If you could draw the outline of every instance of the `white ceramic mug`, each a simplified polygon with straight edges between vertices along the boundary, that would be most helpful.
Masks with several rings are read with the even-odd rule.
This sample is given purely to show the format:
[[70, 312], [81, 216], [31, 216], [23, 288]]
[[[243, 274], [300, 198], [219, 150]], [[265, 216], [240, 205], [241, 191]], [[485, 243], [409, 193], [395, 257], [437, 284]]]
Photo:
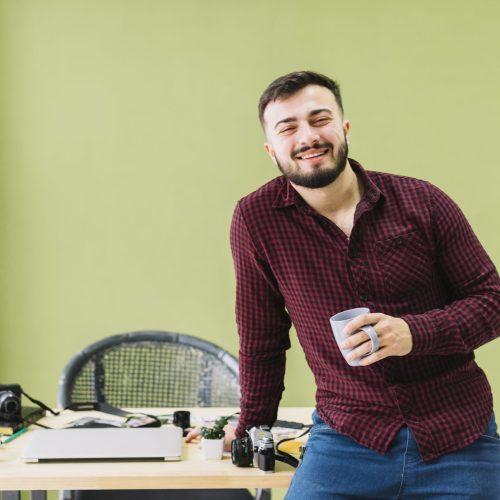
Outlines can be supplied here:
[[[347, 324], [355, 318], [361, 315], [367, 314], [371, 311], [367, 308], [355, 308], [338, 313], [330, 318], [330, 323], [335, 339], [344, 358], [354, 349], [343, 349], [339, 346], [350, 336], [343, 331]], [[379, 346], [379, 342], [377, 334], [372, 325], [363, 325], [360, 329], [368, 335], [371, 341], [372, 347], [371, 351], [364, 356], [367, 356], [378, 350]], [[358, 360], [346, 361], [351, 366], [360, 366], [359, 358]]]

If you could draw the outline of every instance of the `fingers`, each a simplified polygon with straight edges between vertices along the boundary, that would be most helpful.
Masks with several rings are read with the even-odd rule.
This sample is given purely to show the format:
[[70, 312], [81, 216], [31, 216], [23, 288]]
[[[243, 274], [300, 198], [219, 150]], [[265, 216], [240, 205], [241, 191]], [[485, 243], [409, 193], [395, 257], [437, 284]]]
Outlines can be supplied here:
[[[379, 344], [378, 352], [380, 352], [383, 346], [383, 337], [379, 327], [387, 316], [381, 313], [369, 313], [358, 317], [354, 319], [345, 327], [345, 332], [350, 336], [340, 344], [342, 349], [353, 349], [346, 357], [347, 361], [352, 361], [359, 360], [361, 365], [361, 361], [369, 359], [374, 362], [371, 357], [366, 355], [372, 351], [372, 343], [367, 332], [359, 329], [366, 325], [372, 325], [376, 332], [378, 338]], [[382, 357], [389, 355], [385, 350]], [[370, 362], [362, 364], [372, 364]]]
[[381, 313], [370, 313], [362, 315], [355, 318], [350, 322], [346, 326], [344, 331], [349, 335], [353, 334], [363, 326], [368, 325], [374, 325], [384, 318], [386, 316]]
[[200, 433], [200, 427], [197, 427], [190, 430], [185, 438], [185, 442], [189, 443], [190, 442], [199, 437]]
[[232, 440], [235, 439], [235, 434], [236, 428], [231, 424], [229, 423], [224, 427], [225, 435], [227, 438]]
[[[412, 333], [407, 323], [402, 318], [396, 318], [380, 313], [367, 314], [355, 319], [348, 324], [345, 330], [352, 333], [341, 345], [341, 349], [352, 349], [352, 351], [347, 357], [348, 361], [359, 360], [362, 366], [368, 365], [390, 356], [405, 356], [411, 352], [413, 345]], [[366, 324], [371, 324], [376, 331], [379, 342], [379, 349], [374, 354], [367, 355], [371, 350], [371, 342], [367, 341], [367, 334], [362, 331], [355, 331]]]
[[236, 438], [235, 432], [236, 430], [234, 426], [228, 423], [224, 428], [225, 433], [224, 446], [224, 451], [231, 451], [231, 445], [232, 441]]
[[377, 362], [390, 355], [388, 349], [386, 348], [380, 348], [379, 350], [372, 354], [368, 356], [361, 358], [359, 361], [360, 366], [367, 366]]
[[[356, 348], [363, 344], [367, 343], [369, 347], [367, 351], [368, 353], [371, 349], [371, 342], [366, 341], [371, 339], [368, 334], [364, 331], [360, 331], [350, 336], [348, 339], [347, 339], [342, 342], [341, 347], [343, 349], [347, 349]], [[379, 336], [379, 342], [380, 340], [380, 334]], [[363, 326], [365, 325], [360, 325]]]
[[346, 361], [351, 361], [356, 360], [365, 356], [370, 352], [372, 348], [372, 344], [371, 341], [367, 341], [362, 344], [356, 348], [351, 351], [346, 357]]
[[226, 434], [224, 441], [224, 451], [229, 452], [227, 451], [231, 451], [231, 444], [233, 439], [230, 439]]

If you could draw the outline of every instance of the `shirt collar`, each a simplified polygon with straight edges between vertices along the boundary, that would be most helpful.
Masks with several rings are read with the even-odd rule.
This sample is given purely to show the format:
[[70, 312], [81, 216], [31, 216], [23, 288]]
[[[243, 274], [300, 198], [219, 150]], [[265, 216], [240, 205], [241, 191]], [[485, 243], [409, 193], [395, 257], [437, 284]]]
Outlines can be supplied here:
[[[384, 196], [381, 190], [374, 182], [367, 171], [363, 168], [361, 164], [355, 160], [349, 158], [349, 162], [355, 174], [359, 176], [363, 184], [365, 190], [362, 198], [359, 204], [359, 208], [366, 210], [374, 206], [380, 198]], [[274, 208], [284, 208], [295, 205], [302, 205], [305, 203], [301, 196], [293, 187], [289, 180], [282, 176], [282, 186], [275, 199], [273, 205]]]

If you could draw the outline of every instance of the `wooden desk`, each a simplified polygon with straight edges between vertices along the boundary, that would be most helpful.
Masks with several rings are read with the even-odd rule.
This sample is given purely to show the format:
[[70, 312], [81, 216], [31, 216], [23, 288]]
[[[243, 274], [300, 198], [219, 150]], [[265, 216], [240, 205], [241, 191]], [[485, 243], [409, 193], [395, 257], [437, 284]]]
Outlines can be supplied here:
[[[29, 431], [7, 444], [0, 446], [0, 491], [17, 493], [3, 493], [3, 499], [17, 499], [18, 490], [32, 490], [32, 499], [45, 499], [45, 490], [66, 490], [147, 489], [170, 489], [181, 488], [186, 489], [209, 488], [285, 488], [289, 485], [294, 469], [280, 462], [276, 462], [276, 473], [266, 474], [255, 468], [239, 468], [233, 465], [229, 454], [225, 455], [221, 461], [208, 461], [204, 459], [197, 443], [184, 443], [182, 460], [177, 462], [105, 462], [65, 463], [24, 463], [20, 457], [29, 435], [36, 427], [32, 426]], [[51, 427], [62, 427], [69, 422], [87, 415], [93, 415], [108, 419], [116, 417], [100, 413], [66, 412], [58, 417], [46, 417], [40, 422]], [[279, 410], [278, 419], [298, 421], [307, 424], [311, 422], [312, 408], [283, 408]], [[231, 408], [197, 408], [191, 410], [193, 416], [228, 415], [238, 410]], [[156, 408], [143, 410], [153, 414], [170, 414], [173, 410]]]

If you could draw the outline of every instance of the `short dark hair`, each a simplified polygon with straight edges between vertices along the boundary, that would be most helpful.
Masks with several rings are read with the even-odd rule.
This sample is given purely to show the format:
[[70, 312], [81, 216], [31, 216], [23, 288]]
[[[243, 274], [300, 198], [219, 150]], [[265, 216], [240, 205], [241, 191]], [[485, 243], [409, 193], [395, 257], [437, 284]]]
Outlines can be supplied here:
[[343, 108], [340, 90], [337, 82], [322, 74], [310, 71], [300, 71], [287, 74], [276, 79], [269, 85], [260, 97], [258, 108], [259, 112], [259, 118], [262, 125], [264, 125], [264, 119], [263, 117], [265, 110], [270, 102], [289, 97], [301, 90], [309, 85], [318, 85], [327, 88], [332, 92], [341, 111], [343, 114]]

